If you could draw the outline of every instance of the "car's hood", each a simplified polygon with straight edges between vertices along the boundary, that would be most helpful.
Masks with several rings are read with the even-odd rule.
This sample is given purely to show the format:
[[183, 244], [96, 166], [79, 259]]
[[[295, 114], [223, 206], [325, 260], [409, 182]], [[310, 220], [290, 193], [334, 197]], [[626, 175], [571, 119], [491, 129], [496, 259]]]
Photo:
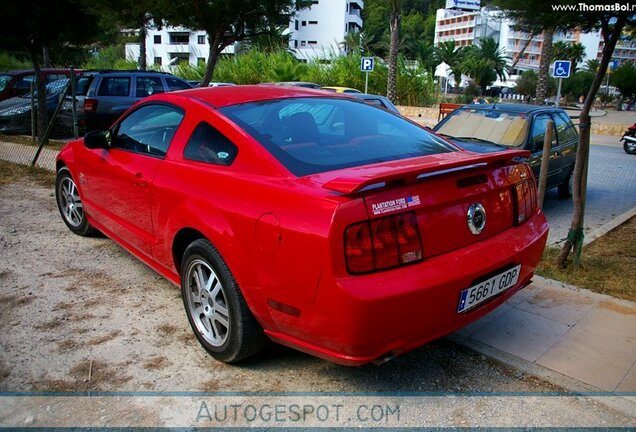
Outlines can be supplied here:
[[30, 110], [31, 106], [31, 100], [19, 97], [14, 97], [0, 102], [0, 115], [4, 115], [13, 113], [17, 111], [25, 111]]
[[449, 137], [447, 139], [463, 149], [471, 151], [478, 153], [489, 153], [508, 150], [508, 148], [503, 147], [496, 144], [491, 144], [478, 141], [474, 141], [467, 139], [458, 139]]

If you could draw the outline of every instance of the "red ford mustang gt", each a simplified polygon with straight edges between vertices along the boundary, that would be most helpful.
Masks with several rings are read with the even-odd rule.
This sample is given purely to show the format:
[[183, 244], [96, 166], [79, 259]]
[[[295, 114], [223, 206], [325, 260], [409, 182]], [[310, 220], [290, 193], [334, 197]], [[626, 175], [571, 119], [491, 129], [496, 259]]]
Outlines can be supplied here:
[[175, 284], [180, 284], [187, 317], [201, 345], [217, 359], [233, 363], [257, 352], [268, 339], [343, 364], [354, 365], [391, 358], [456, 330], [491, 311], [529, 283], [547, 240], [548, 223], [537, 207], [535, 181], [528, 165], [518, 162], [527, 152], [509, 150], [485, 155], [464, 151], [400, 116], [353, 99], [312, 90], [269, 86], [241, 86], [187, 90], [150, 96], [126, 112], [109, 131], [94, 132], [68, 144], [58, 155], [56, 198], [64, 222], [75, 234], [84, 235], [100, 230]]

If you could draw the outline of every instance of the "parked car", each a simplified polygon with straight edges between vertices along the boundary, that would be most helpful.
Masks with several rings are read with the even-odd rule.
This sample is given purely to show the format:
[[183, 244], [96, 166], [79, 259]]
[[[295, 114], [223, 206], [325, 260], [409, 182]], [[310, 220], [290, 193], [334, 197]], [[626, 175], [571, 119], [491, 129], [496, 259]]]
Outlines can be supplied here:
[[434, 127], [435, 131], [461, 147], [475, 152], [495, 152], [507, 149], [525, 149], [531, 152], [529, 162], [537, 179], [539, 174], [546, 127], [549, 120], [554, 122], [549, 168], [547, 180], [547, 189], [558, 187], [559, 196], [564, 199], [572, 196], [572, 177], [578, 140], [578, 134], [570, 118], [562, 108], [554, 107], [514, 104], [480, 104], [478, 105], [467, 105], [452, 112]]
[[282, 86], [240, 86], [212, 89], [206, 88], [152, 95], [130, 109], [107, 131], [95, 131], [64, 146], [57, 159], [56, 201], [63, 220], [72, 232], [84, 236], [100, 230], [175, 284], [180, 285], [186, 314], [201, 345], [217, 359], [232, 363], [257, 352], [268, 339], [342, 364], [353, 365], [386, 360], [458, 329], [489, 313], [530, 282], [547, 240], [548, 223], [536, 204], [536, 187], [530, 166], [515, 160], [527, 151], [513, 151], [485, 154], [465, 151], [398, 115], [345, 96]]
[[356, 94], [361, 94], [362, 92], [356, 89], [352, 88], [345, 87], [329, 86], [324, 86], [320, 88], [323, 90], [339, 93]]
[[[0, 133], [11, 134], [31, 134], [32, 98], [30, 92], [28, 94], [0, 101]], [[51, 117], [59, 101], [59, 97], [65, 89], [69, 80], [67, 79], [61, 79], [50, 83], [46, 85], [46, 105], [49, 118]], [[37, 91], [33, 94], [37, 97]]]
[[347, 95], [360, 99], [370, 104], [375, 105], [388, 110], [399, 114], [399, 110], [397, 108], [389, 99], [384, 96], [371, 94], [361, 93], [348, 93]]
[[[0, 73], [0, 101], [8, 99], [26, 94], [30, 94], [31, 88], [31, 84], [35, 85], [35, 74], [33, 69], [27, 70], [14, 70]], [[42, 77], [47, 84], [54, 81], [70, 77], [70, 69], [46, 68], [40, 71]]]
[[[85, 81], [86, 85], [78, 85], [76, 90], [78, 128], [82, 134], [88, 131], [107, 128], [124, 112], [136, 102], [150, 95], [160, 93], [193, 88], [185, 80], [168, 73], [149, 71], [112, 71], [97, 71], [90, 73]], [[72, 107], [72, 98], [68, 96], [60, 114], [60, 122], [67, 127], [72, 128], [73, 124]]]
[[262, 84], [289, 86], [307, 88], [315, 89], [319, 89], [321, 85], [314, 83], [309, 82], [293, 81], [288, 81], [286, 82], [264, 83]]

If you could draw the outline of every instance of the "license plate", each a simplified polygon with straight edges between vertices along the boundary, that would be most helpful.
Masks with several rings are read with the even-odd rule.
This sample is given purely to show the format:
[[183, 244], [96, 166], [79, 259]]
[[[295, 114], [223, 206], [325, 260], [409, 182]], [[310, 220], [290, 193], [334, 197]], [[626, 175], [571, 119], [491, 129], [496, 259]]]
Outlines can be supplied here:
[[461, 291], [460, 299], [457, 312], [460, 313], [465, 312], [474, 307], [510, 288], [516, 284], [519, 278], [521, 265], [511, 268], [465, 290]]

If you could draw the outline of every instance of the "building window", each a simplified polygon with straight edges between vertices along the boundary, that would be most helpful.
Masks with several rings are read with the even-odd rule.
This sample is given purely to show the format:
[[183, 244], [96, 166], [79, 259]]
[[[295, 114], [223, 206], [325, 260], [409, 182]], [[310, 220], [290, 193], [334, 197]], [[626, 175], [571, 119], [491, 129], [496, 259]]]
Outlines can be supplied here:
[[294, 40], [294, 48], [298, 48], [298, 40]]
[[161, 66], [162, 64], [162, 58], [160, 57], [154, 57], [154, 64], [157, 65]]
[[302, 26], [306, 26], [307, 24], [307, 22], [306, 21], [302, 21]]
[[205, 35], [199, 35], [198, 34], [197, 39], [198, 44], [205, 44]]
[[161, 35], [154, 35], [154, 44], [161, 44]]
[[313, 0], [312, 3], [312, 4], [316, 5], [314, 4], [319, 4], [319, 1], [317, 0]]
[[295, 20], [295, 30], [298, 30], [299, 28], [299, 21], [297, 20]]
[[306, 41], [301, 41], [301, 46], [306, 46]]
[[308, 21], [308, 24], [311, 25], [317, 25], [318, 23], [318, 21]]
[[313, 45], [317, 44], [317, 41], [308, 41], [308, 42], [309, 45]]

